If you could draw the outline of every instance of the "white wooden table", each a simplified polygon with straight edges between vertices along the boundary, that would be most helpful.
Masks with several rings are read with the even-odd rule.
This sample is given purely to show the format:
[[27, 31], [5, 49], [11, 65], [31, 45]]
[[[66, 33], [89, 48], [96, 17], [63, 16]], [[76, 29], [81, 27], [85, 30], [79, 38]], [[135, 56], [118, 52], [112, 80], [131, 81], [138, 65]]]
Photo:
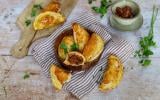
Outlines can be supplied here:
[[[50, 80], [45, 78], [42, 74], [39, 65], [35, 62], [33, 58], [30, 54], [26, 57], [22, 59], [17, 59], [12, 57], [9, 52], [11, 47], [16, 43], [19, 38], [20, 34], [20, 30], [15, 24], [17, 17], [29, 3], [32, 0], [0, 0], [0, 58], [0, 100], [75, 100], [72, 96], [62, 91], [56, 93], [51, 84]], [[83, 100], [160, 100], [160, 13], [159, 13], [157, 21], [155, 25], [155, 40], [157, 43], [157, 48], [153, 48], [154, 54], [151, 58], [152, 60], [152, 64], [149, 68], [144, 68], [139, 65], [137, 58], [131, 57], [125, 64], [125, 72], [124, 77], [122, 81], [118, 87], [112, 91], [108, 93], [101, 93], [97, 91], [97, 89], [94, 90], [89, 94], [84, 97]], [[144, 23], [141, 29], [135, 32], [120, 32], [110, 28], [110, 30], [114, 35], [119, 36], [128, 40], [129, 40], [138, 47], [138, 40], [140, 35], [148, 34], [150, 23], [151, 16], [152, 12], [152, 6], [154, 2], [153, 0], [134, 0], [139, 4], [141, 8], [144, 19]], [[80, 0], [77, 6], [73, 12], [70, 18], [75, 15], [76, 15], [82, 11], [86, 10], [91, 11], [90, 7], [87, 2], [87, 0]], [[108, 21], [107, 16], [109, 16], [110, 12], [101, 20], [103, 25], [108, 26]], [[25, 72], [31, 73], [30, 78], [25, 80], [23, 78]], [[156, 0], [156, 4], [160, 9], [160, 0]], [[99, 1], [101, 0], [96, 0]]]

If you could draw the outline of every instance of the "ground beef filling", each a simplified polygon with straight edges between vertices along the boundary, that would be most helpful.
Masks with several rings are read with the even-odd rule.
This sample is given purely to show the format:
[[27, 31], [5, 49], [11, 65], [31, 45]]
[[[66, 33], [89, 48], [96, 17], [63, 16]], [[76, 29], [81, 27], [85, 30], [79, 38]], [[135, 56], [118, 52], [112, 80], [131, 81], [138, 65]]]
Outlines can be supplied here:
[[68, 61], [72, 64], [76, 64], [77, 65], [82, 63], [83, 62], [83, 58], [79, 56], [75, 55], [69, 55], [69, 57]]

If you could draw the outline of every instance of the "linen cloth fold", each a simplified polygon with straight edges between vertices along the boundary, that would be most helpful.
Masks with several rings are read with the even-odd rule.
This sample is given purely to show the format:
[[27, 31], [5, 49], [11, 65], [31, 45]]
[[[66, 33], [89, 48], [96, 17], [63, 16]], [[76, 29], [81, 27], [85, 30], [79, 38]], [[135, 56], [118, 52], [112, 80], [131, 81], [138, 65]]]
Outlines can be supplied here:
[[49, 68], [50, 70], [51, 64], [55, 64], [60, 65], [57, 60], [55, 54], [53, 46], [57, 36], [67, 29], [71, 29], [71, 26], [73, 22], [77, 22], [78, 23], [84, 27], [100, 35], [103, 39], [105, 43], [105, 47], [100, 59], [96, 65], [89, 69], [85, 71], [76, 72], [72, 73], [72, 77], [70, 81], [63, 86], [63, 89], [71, 93], [76, 96], [76, 97], [81, 98], [94, 89], [99, 83], [102, 77], [104, 71], [107, 65], [107, 59], [110, 54], [113, 54], [119, 57], [123, 63], [127, 60], [132, 53], [133, 52], [133, 48], [131, 44], [128, 42], [124, 40], [120, 39], [113, 40], [111, 36], [107, 31], [93, 15], [89, 13], [84, 13], [86, 14], [83, 14], [74, 20], [70, 20], [70, 21], [65, 23], [64, 25], [59, 28], [54, 32], [53, 32], [51, 36], [42, 41], [41, 41], [32, 48], [32, 52], [33, 56], [35, 59], [40, 65], [42, 69], [42, 72], [47, 76], [45, 77], [50, 77]]

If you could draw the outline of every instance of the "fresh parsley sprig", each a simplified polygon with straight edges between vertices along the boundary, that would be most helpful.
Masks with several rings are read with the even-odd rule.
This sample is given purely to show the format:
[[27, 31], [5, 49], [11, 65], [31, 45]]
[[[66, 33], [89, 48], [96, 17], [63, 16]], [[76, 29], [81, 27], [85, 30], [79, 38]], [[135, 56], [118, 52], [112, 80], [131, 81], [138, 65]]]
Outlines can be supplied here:
[[151, 21], [149, 33], [148, 35], [140, 39], [139, 43], [140, 47], [140, 49], [135, 52], [135, 56], [138, 56], [140, 60], [139, 62], [142, 66], [146, 66], [145, 67], [150, 65], [151, 63], [151, 59], [150, 61], [149, 56], [153, 55], [154, 54], [152, 50], [151, 49], [151, 48], [156, 46], [156, 42], [154, 40], [154, 25], [157, 17], [158, 11], [158, 7], [157, 9], [154, 5], [153, 8], [153, 9]]
[[88, 3], [91, 4], [92, 4], [93, 1], [97, 1], [95, 0], [88, 0]]
[[63, 49], [65, 54], [69, 53], [68, 52], [68, 48], [67, 45], [63, 42], [60, 44], [60, 48]]
[[42, 9], [43, 9], [41, 5], [40, 4], [37, 4], [33, 5], [33, 7], [31, 13], [31, 17], [35, 17], [38, 11]]
[[78, 51], [79, 47], [79, 45], [74, 42], [71, 46], [72, 51]]
[[94, 6], [92, 8], [95, 12], [100, 14], [102, 18], [106, 13], [107, 13], [108, 9], [112, 3], [111, 0], [101, 0], [101, 4], [100, 7]]
[[31, 25], [33, 19], [32, 18], [34, 18], [37, 14], [39, 10], [43, 9], [41, 5], [39, 4], [34, 4], [32, 8], [30, 16], [32, 17], [30, 18], [28, 18], [25, 20], [25, 24], [28, 28], [29, 25]]
[[30, 77], [30, 73], [29, 72], [25, 72], [24, 77], [23, 75], [23, 79], [28, 79]]
[[[63, 42], [60, 44], [60, 48], [63, 49], [65, 54], [69, 53], [68, 52], [68, 48], [67, 45]], [[75, 41], [71, 46], [71, 51], [78, 51], [79, 47], [77, 43], [76, 45]]]
[[27, 27], [33, 22], [29, 19], [26, 19], [25, 23]]

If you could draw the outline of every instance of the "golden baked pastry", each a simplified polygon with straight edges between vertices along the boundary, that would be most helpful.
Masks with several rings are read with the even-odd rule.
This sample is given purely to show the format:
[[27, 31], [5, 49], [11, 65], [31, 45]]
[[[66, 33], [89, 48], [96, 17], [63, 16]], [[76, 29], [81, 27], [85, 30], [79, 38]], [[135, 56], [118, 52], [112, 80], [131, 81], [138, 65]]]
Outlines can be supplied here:
[[88, 41], [89, 39], [89, 33], [81, 26], [77, 23], [73, 23], [72, 26], [73, 32], [75, 43], [77, 43], [79, 47], [79, 49], [81, 52], [84, 48], [84, 47]]
[[84, 57], [86, 58], [86, 62], [90, 62], [93, 61], [99, 57], [102, 52], [104, 48], [104, 42], [100, 36], [98, 34], [94, 33], [91, 35], [91, 37], [85, 46], [83, 52]]
[[63, 37], [63, 38], [60, 44], [59, 45], [58, 50], [58, 54], [61, 60], [62, 58], [64, 60], [66, 57], [67, 53], [71, 51], [72, 48], [71, 47], [74, 43], [74, 41], [73, 36], [69, 35], [71, 36], [67, 36]]
[[46, 12], [44, 12], [38, 15], [38, 17], [37, 15], [33, 24], [35, 30], [39, 30], [47, 28], [53, 27], [62, 23], [65, 21], [65, 17], [63, 16], [59, 13], [48, 11]]
[[60, 4], [61, 3], [57, 2], [54, 1], [50, 3], [45, 7], [44, 6], [43, 12], [49, 11], [56, 12], [60, 12], [61, 9]]
[[63, 69], [55, 65], [52, 65], [50, 69], [50, 73], [53, 86], [58, 90], [61, 90], [64, 83], [68, 82], [71, 78], [71, 73], [66, 71]]
[[108, 59], [108, 63], [107, 70], [104, 72], [102, 80], [99, 86], [99, 90], [104, 91], [110, 90], [116, 88], [122, 79], [124, 70], [123, 67], [123, 66], [120, 60], [117, 56], [111, 55], [110, 55]]

